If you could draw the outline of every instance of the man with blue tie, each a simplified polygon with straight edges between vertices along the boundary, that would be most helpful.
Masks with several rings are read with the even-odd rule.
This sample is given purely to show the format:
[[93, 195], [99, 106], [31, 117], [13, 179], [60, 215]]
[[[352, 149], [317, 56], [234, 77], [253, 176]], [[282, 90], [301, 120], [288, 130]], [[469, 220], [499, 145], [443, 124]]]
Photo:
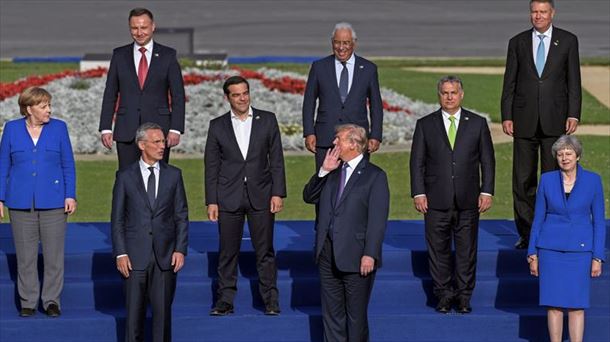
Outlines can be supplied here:
[[513, 196], [515, 224], [520, 237], [514, 247], [521, 249], [527, 248], [534, 212], [538, 167], [539, 159], [542, 172], [553, 170], [557, 166], [551, 151], [552, 144], [563, 134], [571, 134], [576, 131], [581, 112], [581, 84], [578, 42], [576, 35], [551, 25], [555, 12], [553, 0], [531, 0], [530, 5], [530, 17], [533, 28], [520, 33], [509, 41], [501, 104], [503, 132], [514, 138], [513, 155]]
[[368, 341], [369, 334], [367, 310], [376, 272], [382, 263], [382, 248], [389, 210], [389, 190], [387, 177], [384, 171], [363, 157], [368, 145], [365, 128], [352, 124], [337, 126], [333, 148], [327, 151], [321, 167], [311, 178], [303, 191], [304, 202], [319, 205], [319, 212], [316, 228], [315, 259], [318, 264], [321, 284], [321, 299], [324, 330], [324, 341]]
[[129, 12], [129, 26], [133, 43], [114, 49], [108, 72], [101, 110], [99, 129], [103, 146], [110, 149], [114, 139], [117, 143], [119, 169], [126, 167], [139, 159], [140, 151], [134, 139], [136, 130], [141, 123], [152, 122], [161, 126], [167, 138], [167, 147], [164, 152], [163, 161], [168, 162], [170, 148], [178, 144], [185, 125], [185, 100], [182, 73], [176, 57], [176, 50], [153, 41], [155, 26], [152, 12], [144, 8], [135, 8]]
[[336, 24], [331, 39], [333, 54], [317, 61], [312, 64], [308, 78], [303, 103], [303, 127], [306, 149], [315, 154], [316, 170], [319, 169], [326, 155], [326, 151], [333, 146], [335, 125], [352, 123], [364, 127], [368, 136], [368, 145], [365, 151], [365, 156], [378, 150], [382, 138], [383, 108], [379, 87], [377, 67], [374, 63], [354, 54], [357, 40], [356, 32], [349, 23], [344, 22]]
[[[471, 312], [470, 300], [475, 287], [479, 215], [491, 208], [494, 189], [495, 165], [494, 151], [489, 129], [485, 119], [461, 107], [464, 92], [461, 80], [455, 76], [447, 76], [440, 79], [437, 86], [440, 109], [418, 120], [416, 126], [413, 138], [410, 161], [411, 192], [416, 210], [424, 214], [426, 243], [428, 248], [430, 273], [433, 281], [433, 291], [438, 300], [436, 311], [445, 314], [450, 312], [455, 304], [458, 313], [467, 314]], [[455, 261], [452, 256], [452, 240], [455, 247]]]

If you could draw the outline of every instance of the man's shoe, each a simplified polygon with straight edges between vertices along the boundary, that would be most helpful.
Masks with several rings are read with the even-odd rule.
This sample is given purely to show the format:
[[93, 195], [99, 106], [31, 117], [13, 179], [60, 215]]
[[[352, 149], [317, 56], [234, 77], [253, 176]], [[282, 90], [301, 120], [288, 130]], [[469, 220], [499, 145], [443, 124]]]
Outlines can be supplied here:
[[443, 314], [447, 314], [451, 311], [452, 299], [449, 297], [444, 297], [443, 299], [442, 297], [436, 307], [436, 311]]
[[210, 312], [210, 316], [225, 316], [230, 314], [234, 312], [234, 310], [233, 305], [223, 301], [218, 301], [215, 306]]
[[48, 316], [54, 318], [59, 317], [61, 314], [61, 312], [57, 304], [56, 303], [52, 303], [50, 304], [49, 304], [46, 310], [47, 317]]
[[529, 242], [526, 238], [522, 237], [520, 237], [517, 241], [514, 246], [517, 249], [527, 249], [529, 244]]
[[463, 314], [468, 314], [472, 312], [472, 309], [470, 305], [470, 301], [467, 299], [460, 299], [458, 304], [457, 311], [458, 313]]
[[278, 303], [276, 302], [270, 302], [270, 303], [266, 305], [265, 312], [264, 314], [266, 315], [273, 316], [277, 316], [279, 315], [281, 311]]
[[22, 308], [19, 313], [19, 316], [22, 317], [30, 317], [34, 315], [36, 311], [32, 308]]

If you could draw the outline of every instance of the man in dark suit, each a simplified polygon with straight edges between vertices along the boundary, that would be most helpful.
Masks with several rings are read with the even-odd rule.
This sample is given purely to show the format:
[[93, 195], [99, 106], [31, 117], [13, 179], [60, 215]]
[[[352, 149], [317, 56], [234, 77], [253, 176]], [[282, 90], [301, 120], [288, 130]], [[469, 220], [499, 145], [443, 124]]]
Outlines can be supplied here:
[[120, 169], [130, 165], [139, 159], [140, 151], [134, 140], [136, 130], [141, 123], [154, 122], [162, 127], [167, 137], [167, 147], [163, 159], [167, 164], [169, 157], [169, 149], [180, 142], [180, 134], [184, 132], [185, 114], [185, 100], [182, 73], [176, 57], [176, 50], [152, 41], [155, 26], [152, 13], [145, 8], [134, 8], [129, 15], [129, 25], [133, 43], [114, 49], [107, 77], [103, 98], [99, 129], [102, 134], [101, 139], [104, 146], [110, 150], [114, 139], [117, 143], [117, 151]]
[[[367, 130], [369, 138], [368, 146], [365, 152], [372, 153], [378, 150], [382, 137], [383, 113], [383, 106], [379, 88], [377, 69], [375, 64], [361, 57], [354, 55], [357, 39], [355, 31], [349, 23], [338, 23], [335, 27], [331, 39], [332, 48], [334, 54], [312, 63], [308, 78], [303, 103], [303, 128], [306, 148], [311, 152], [316, 154], [316, 171], [320, 167], [328, 149], [333, 145], [335, 126], [342, 124], [353, 123], [363, 127]], [[317, 105], [317, 115], [313, 115]]]
[[283, 153], [279, 128], [274, 113], [255, 109], [250, 106], [249, 83], [241, 76], [232, 76], [225, 81], [223, 89], [231, 108], [229, 112], [215, 119], [210, 122], [205, 150], [205, 193], [208, 217], [211, 221], [218, 222], [220, 238], [218, 269], [218, 297], [210, 315], [223, 316], [233, 312], [233, 302], [237, 289], [237, 273], [238, 257], [243, 233], [244, 219], [247, 215], [249, 229], [256, 256], [256, 264], [259, 277], [259, 290], [264, 303], [266, 315], [276, 315], [280, 313], [277, 284], [277, 270], [273, 245], [274, 217], [283, 207], [283, 199], [286, 195], [285, 175]]
[[580, 118], [581, 106], [581, 80], [577, 37], [571, 33], [553, 26], [552, 20], [555, 13], [553, 0], [532, 0], [530, 4], [530, 17], [533, 28], [514, 36], [509, 42], [504, 79], [501, 107], [504, 133], [514, 138], [513, 155], [513, 195], [515, 224], [520, 237], [514, 246], [520, 249], [527, 248], [534, 212], [537, 183], [538, 162], [540, 158], [541, 172], [551, 171], [557, 167], [551, 151], [552, 144], [563, 134], [571, 134], [575, 132]]
[[316, 229], [315, 259], [318, 264], [321, 283], [321, 299], [325, 341], [368, 341], [369, 333], [367, 311], [376, 271], [382, 265], [382, 247], [389, 210], [389, 190], [387, 177], [384, 171], [364, 158], [367, 145], [367, 134], [365, 128], [352, 124], [337, 126], [334, 142], [335, 147], [327, 151], [321, 167], [304, 188], [303, 197], [305, 202], [319, 205], [319, 214]]
[[176, 273], [183, 267], [188, 243], [188, 210], [181, 170], [162, 162], [166, 143], [162, 127], [153, 123], [145, 123], [138, 128], [135, 134], [136, 143], [141, 151], [141, 159], [129, 166], [117, 172], [113, 193], [111, 223], [113, 250], [118, 270], [125, 279], [125, 289], [127, 313], [125, 341], [144, 341], [144, 327], [147, 302], [151, 303], [153, 341], [171, 341], [171, 310], [176, 284]]
[[[417, 210], [424, 214], [426, 243], [428, 248], [430, 273], [433, 281], [433, 292], [438, 299], [437, 312], [449, 313], [455, 301], [459, 313], [471, 313], [470, 299], [475, 285], [478, 229], [479, 215], [491, 207], [494, 188], [495, 164], [494, 151], [489, 129], [485, 119], [460, 107], [464, 94], [461, 80], [454, 76], [442, 77], [438, 84], [438, 93], [441, 109], [418, 120], [413, 139], [410, 158], [411, 192]], [[452, 239], [455, 246], [455, 266], [452, 265]]]

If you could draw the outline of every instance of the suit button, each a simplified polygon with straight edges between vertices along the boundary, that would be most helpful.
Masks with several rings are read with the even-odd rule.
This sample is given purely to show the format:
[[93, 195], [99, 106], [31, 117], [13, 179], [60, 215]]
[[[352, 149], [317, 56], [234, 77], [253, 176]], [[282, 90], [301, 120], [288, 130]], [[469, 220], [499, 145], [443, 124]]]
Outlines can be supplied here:
[[32, 160], [32, 164], [36, 164], [36, 160]]
[[343, 120], [341, 119], [339, 119], [339, 122], [343, 122]]
[[37, 149], [35, 148], [31, 151], [35, 153], [36, 151], [37, 153]]
[[152, 231], [149, 231], [149, 235], [152, 235]]
[[543, 84], [543, 81], [541, 80], [538, 81], [539, 84]]
[[455, 179], [455, 176], [451, 176], [452, 179]]
[[36, 176], [36, 172], [34, 172], [33, 171], [32, 176]]
[[345, 107], [343, 104], [341, 108], [344, 109]]

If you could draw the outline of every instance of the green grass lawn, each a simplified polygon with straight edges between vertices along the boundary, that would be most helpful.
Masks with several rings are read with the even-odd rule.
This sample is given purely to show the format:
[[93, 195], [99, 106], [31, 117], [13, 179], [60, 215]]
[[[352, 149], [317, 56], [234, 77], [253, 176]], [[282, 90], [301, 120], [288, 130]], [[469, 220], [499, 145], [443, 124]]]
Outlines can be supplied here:
[[[79, 207], [72, 221], [109, 221], [110, 217], [111, 195], [116, 161], [77, 161], [78, 186], [77, 190]], [[410, 196], [410, 181], [408, 168], [409, 154], [404, 152], [374, 154], [371, 160], [387, 172], [390, 184], [391, 198], [390, 219], [420, 219], [423, 217], [414, 210]], [[309, 156], [286, 156], [286, 165], [288, 192], [284, 211], [278, 215], [278, 219], [284, 220], [297, 219], [313, 219], [313, 207], [302, 202], [302, 188], [313, 174], [314, 168], [313, 155]], [[512, 162], [512, 144], [500, 144], [495, 146], [496, 154], [496, 187], [493, 208], [481, 218], [491, 218], [512, 219], [512, 192], [511, 188]], [[584, 167], [601, 174], [604, 181], [604, 190], [606, 201], [606, 213], [610, 208], [609, 202], [610, 194], [610, 150], [608, 149], [610, 137], [583, 136], [582, 140], [585, 151], [581, 160]], [[203, 192], [203, 159], [176, 159], [171, 162], [183, 170], [191, 220], [205, 220]]]

